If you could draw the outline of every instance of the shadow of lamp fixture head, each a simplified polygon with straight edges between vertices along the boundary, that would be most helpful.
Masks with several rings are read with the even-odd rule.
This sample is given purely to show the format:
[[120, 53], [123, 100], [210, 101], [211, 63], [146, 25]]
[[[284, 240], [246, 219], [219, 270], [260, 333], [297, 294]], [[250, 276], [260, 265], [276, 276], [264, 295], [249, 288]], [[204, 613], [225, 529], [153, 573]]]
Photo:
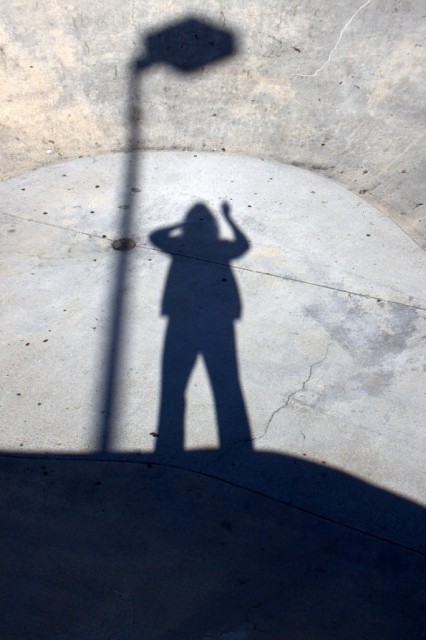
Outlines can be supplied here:
[[218, 61], [235, 53], [236, 51], [235, 39], [232, 32], [218, 28], [194, 18], [190, 18], [174, 24], [148, 35], [144, 42], [144, 54], [134, 62], [134, 72], [138, 72], [150, 65], [158, 63], [168, 64], [181, 72], [191, 72], [196, 71], [205, 66]]

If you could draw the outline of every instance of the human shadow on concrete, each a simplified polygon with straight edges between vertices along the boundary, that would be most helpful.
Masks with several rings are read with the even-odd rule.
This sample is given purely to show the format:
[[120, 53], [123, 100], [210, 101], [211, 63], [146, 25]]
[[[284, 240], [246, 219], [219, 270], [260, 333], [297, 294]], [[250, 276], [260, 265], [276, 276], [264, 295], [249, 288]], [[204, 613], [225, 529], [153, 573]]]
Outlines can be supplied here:
[[198, 355], [204, 359], [214, 397], [221, 449], [239, 441], [250, 441], [250, 429], [238, 371], [234, 323], [241, 316], [242, 308], [239, 292], [233, 271], [230, 266], [231, 261], [243, 255], [249, 248], [248, 240], [232, 218], [228, 203], [222, 203], [222, 213], [233, 233], [232, 240], [220, 238], [218, 225], [214, 216], [206, 205], [200, 202], [190, 208], [182, 223], [156, 230], [150, 236], [151, 243], [171, 256], [171, 264], [164, 291], [161, 313], [169, 318], [163, 351], [161, 397], [159, 417], [157, 451], [172, 454], [183, 450], [184, 442], [185, 391]]

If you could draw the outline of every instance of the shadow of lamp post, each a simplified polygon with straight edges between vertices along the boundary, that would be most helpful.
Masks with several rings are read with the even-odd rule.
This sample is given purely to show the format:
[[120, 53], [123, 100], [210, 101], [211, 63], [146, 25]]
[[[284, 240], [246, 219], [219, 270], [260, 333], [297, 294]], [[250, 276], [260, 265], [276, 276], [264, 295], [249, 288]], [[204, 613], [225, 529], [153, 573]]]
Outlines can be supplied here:
[[146, 39], [143, 54], [132, 61], [130, 68], [129, 105], [128, 117], [129, 129], [128, 149], [129, 153], [126, 173], [124, 202], [120, 233], [121, 237], [113, 242], [112, 246], [119, 252], [112, 298], [112, 311], [110, 335], [107, 347], [101, 413], [102, 417], [98, 437], [98, 449], [101, 454], [110, 451], [114, 438], [114, 425], [118, 411], [118, 377], [123, 347], [125, 316], [125, 293], [128, 282], [129, 249], [136, 247], [132, 238], [135, 204], [135, 195], [139, 190], [137, 186], [139, 171], [141, 136], [139, 124], [141, 107], [140, 94], [140, 81], [142, 72], [156, 64], [167, 64], [184, 73], [191, 73], [234, 54], [236, 50], [233, 34], [229, 31], [221, 29], [194, 18], [189, 18], [150, 34]]

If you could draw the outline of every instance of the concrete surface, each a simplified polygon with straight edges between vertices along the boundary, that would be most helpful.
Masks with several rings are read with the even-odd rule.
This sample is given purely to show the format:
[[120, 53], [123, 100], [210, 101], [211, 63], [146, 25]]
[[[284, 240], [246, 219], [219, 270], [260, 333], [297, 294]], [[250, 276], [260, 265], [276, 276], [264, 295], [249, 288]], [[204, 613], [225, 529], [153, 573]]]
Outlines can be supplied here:
[[5, 492], [0, 512], [1, 526], [0, 632], [4, 640], [50, 639], [71, 640], [113, 638], [117, 640], [261, 640], [266, 637], [275, 640], [355, 640], [379, 637], [387, 640], [424, 639], [425, 556], [240, 489], [198, 474], [151, 465], [103, 462], [10, 459], [2, 460], [0, 481]]
[[0, 143], [2, 151], [1, 176], [9, 178], [57, 161], [126, 149], [128, 62], [138, 56], [148, 33], [195, 12], [202, 19], [235, 32], [239, 45], [237, 56], [223, 64], [188, 77], [162, 66], [150, 70], [141, 82], [145, 148], [227, 152], [270, 159], [302, 167], [330, 177], [381, 209], [424, 248], [426, 243], [424, 180], [426, 149], [425, 127], [425, 88], [426, 14], [423, 0], [330, 0], [326, 6], [319, 0], [236, 1], [207, 0], [201, 7], [191, 0], [130, 2], [108, 1], [37, 2], [4, 3], [0, 10], [0, 76], [2, 91]]
[[[32, 172], [1, 184], [1, 298], [3, 303], [0, 437], [2, 458], [2, 638], [123, 638], [260, 640], [267, 634], [272, 638], [423, 638], [425, 523], [424, 441], [425, 252], [378, 210], [334, 183], [303, 169], [242, 157], [175, 152], [144, 153], [135, 186], [127, 185], [127, 166], [138, 157], [123, 153], [78, 160]], [[178, 230], [183, 243], [172, 257], [152, 244], [162, 228], [183, 222], [193, 205], [202, 201], [217, 221], [221, 238], [230, 241], [236, 236], [221, 210], [227, 201], [232, 222], [249, 243], [249, 250], [228, 265], [212, 232], [205, 232], [205, 209], [196, 210], [202, 235], [189, 235], [189, 225]], [[106, 382], [109, 368], [117, 273], [124, 256], [127, 275], [115, 393], [109, 447], [102, 450]], [[189, 378], [183, 435], [179, 433], [179, 389], [169, 389], [171, 424], [159, 418], [162, 379], [178, 380], [183, 358], [196, 344], [207, 354], [218, 351], [220, 370], [209, 377], [200, 357]], [[195, 343], [179, 325], [183, 347], [175, 344], [172, 371], [161, 364], [168, 319], [160, 315], [171, 261], [182, 279], [173, 285], [184, 292], [184, 315], [169, 301], [169, 312], [191, 328]], [[230, 326], [220, 321], [236, 303], [224, 292], [234, 280], [242, 311], [235, 323], [237, 371], [250, 433], [244, 434], [235, 422], [235, 373], [223, 348]], [[137, 247], [125, 253], [112, 250], [112, 241], [122, 236], [130, 188], [136, 197], [131, 235]]]
[[[0, 75], [3, 89], [0, 176], [0, 282], [2, 350], [0, 416], [0, 566], [0, 637], [5, 640], [134, 640], [263, 640], [342, 639], [425, 640], [425, 502], [424, 459], [426, 279], [424, 198], [425, 118], [424, 58], [426, 14], [422, 0], [334, 0], [325, 8], [316, 0], [230, 3], [208, 0], [195, 16], [236, 36], [236, 56], [187, 76], [159, 64], [140, 75], [140, 102], [131, 116], [143, 123], [142, 136], [129, 135], [129, 63], [142, 56], [147, 35], [194, 14], [193, 2], [94, 2], [20, 2], [0, 7]], [[137, 243], [131, 252], [114, 252], [110, 243], [125, 234]], [[160, 152], [124, 155], [129, 144]]]
[[[425, 406], [424, 361], [426, 256], [420, 248], [380, 212], [332, 182], [301, 169], [251, 159], [202, 154], [156, 152], [144, 154], [133, 234], [138, 247], [129, 253], [129, 278], [120, 402], [113, 445], [115, 450], [152, 452], [157, 441], [150, 434], [157, 430], [162, 347], [167, 319], [159, 314], [171, 258], [149, 243], [149, 235], [157, 229], [183, 221], [192, 204], [203, 200], [218, 220], [223, 237], [233, 236], [220, 211], [222, 201], [230, 202], [232, 217], [250, 243], [250, 250], [232, 264], [242, 305], [241, 319], [236, 323], [239, 371], [255, 449], [283, 451], [332, 465], [413, 499], [422, 500], [423, 475], [420, 459], [424, 445], [423, 419]], [[1, 293], [7, 312], [2, 317], [2, 335], [7, 337], [2, 370], [2, 444], [11, 451], [95, 452], [99, 444], [96, 421], [104, 372], [118, 253], [110, 248], [126, 215], [124, 173], [128, 157], [117, 154], [56, 165], [10, 181], [1, 185], [3, 251]], [[185, 449], [218, 448], [211, 392], [201, 362], [197, 364], [189, 388]], [[205, 259], [193, 261], [189, 247], [185, 277], [189, 282], [223, 276], [226, 268], [214, 252]], [[212, 290], [210, 308], [224, 304], [217, 290]]]

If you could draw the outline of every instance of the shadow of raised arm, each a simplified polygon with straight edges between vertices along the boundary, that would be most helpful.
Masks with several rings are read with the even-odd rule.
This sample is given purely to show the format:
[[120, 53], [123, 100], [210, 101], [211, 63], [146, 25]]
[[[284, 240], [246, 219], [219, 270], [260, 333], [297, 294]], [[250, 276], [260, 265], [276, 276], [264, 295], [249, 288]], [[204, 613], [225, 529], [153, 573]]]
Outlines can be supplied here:
[[149, 235], [149, 239], [151, 242], [153, 244], [162, 251], [168, 253], [175, 253], [178, 249], [181, 243], [181, 236], [172, 235], [176, 230], [183, 227], [183, 223], [179, 223], [174, 225], [156, 230]]
[[222, 214], [231, 228], [234, 234], [234, 240], [224, 242], [224, 249], [226, 246], [226, 251], [228, 260], [234, 259], [241, 256], [248, 251], [250, 245], [247, 238], [233, 220], [230, 214], [230, 205], [226, 201], [222, 203]]

